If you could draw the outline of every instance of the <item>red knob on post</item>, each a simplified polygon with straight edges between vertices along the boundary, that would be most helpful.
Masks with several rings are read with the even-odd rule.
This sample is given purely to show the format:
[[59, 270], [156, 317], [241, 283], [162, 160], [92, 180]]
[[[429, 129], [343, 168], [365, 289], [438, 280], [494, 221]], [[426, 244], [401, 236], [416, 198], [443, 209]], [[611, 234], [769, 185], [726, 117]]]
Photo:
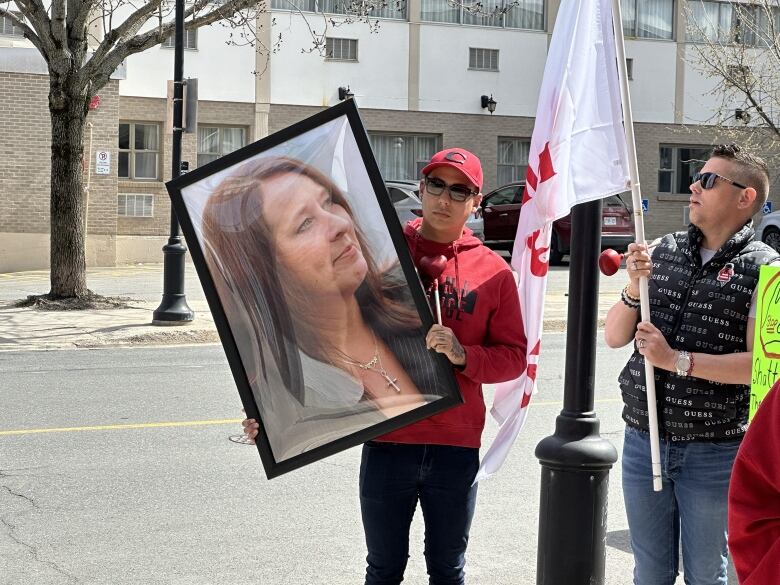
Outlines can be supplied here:
[[420, 259], [420, 269], [430, 280], [432, 286], [435, 302], [437, 323], [441, 325], [441, 314], [440, 299], [438, 285], [438, 279], [446, 267], [447, 259], [444, 255], [438, 256], [425, 256]]
[[624, 257], [624, 254], [621, 254], [612, 249], [607, 249], [600, 254], [598, 262], [599, 268], [602, 274], [609, 276], [613, 275], [617, 272]]
[[438, 256], [425, 256], [420, 259], [419, 263], [419, 267], [424, 274], [426, 276], [432, 281], [437, 280], [446, 267], [447, 259], [444, 255]]

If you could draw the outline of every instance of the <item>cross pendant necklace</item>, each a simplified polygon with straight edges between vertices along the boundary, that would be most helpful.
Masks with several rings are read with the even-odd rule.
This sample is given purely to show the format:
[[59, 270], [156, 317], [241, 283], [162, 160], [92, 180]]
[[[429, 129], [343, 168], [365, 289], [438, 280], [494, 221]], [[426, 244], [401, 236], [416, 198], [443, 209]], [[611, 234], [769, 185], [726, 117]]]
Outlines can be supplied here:
[[349, 364], [357, 367], [365, 371], [372, 371], [380, 375], [386, 382], [387, 387], [393, 389], [397, 394], [401, 394], [401, 389], [397, 382], [398, 382], [398, 377], [393, 378], [385, 369], [382, 363], [379, 353], [379, 350], [375, 336], [374, 341], [375, 351], [373, 357], [367, 362], [360, 362], [346, 355], [344, 361]]
[[401, 388], [397, 385], [398, 378], [393, 378], [380, 366], [378, 373], [386, 380], [388, 388], [392, 387], [396, 393], [401, 393]]

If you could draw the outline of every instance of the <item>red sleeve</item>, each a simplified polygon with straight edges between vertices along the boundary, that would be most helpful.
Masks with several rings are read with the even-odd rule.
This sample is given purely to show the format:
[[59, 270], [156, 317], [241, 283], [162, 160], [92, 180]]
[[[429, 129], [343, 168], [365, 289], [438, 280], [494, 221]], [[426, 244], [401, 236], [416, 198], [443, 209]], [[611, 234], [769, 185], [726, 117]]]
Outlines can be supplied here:
[[729, 495], [729, 548], [741, 585], [766, 585], [777, 582], [780, 570], [780, 389], [779, 381], [764, 400], [750, 426], [737, 455], [732, 472]]
[[497, 383], [515, 379], [525, 370], [527, 341], [525, 336], [517, 289], [512, 272], [504, 269], [498, 282], [498, 300], [496, 308], [490, 316], [485, 340], [482, 344], [464, 346], [466, 354], [466, 365], [461, 374], [477, 383]]

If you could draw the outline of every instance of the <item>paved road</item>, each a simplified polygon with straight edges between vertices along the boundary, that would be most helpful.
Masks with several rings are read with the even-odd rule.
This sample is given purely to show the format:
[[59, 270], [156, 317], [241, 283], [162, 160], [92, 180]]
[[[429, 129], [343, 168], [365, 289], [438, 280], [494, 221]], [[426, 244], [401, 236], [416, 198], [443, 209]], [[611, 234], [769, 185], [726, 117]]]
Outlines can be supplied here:
[[[353, 584], [361, 581], [364, 553], [356, 492], [359, 450], [353, 449], [271, 481], [266, 481], [255, 448], [233, 444], [226, 437], [238, 431], [239, 402], [220, 346], [208, 345], [192, 347], [114, 349], [0, 353], [0, 566], [0, 582], [4, 585], [78, 583], [224, 585], [249, 582], [272, 585]], [[561, 334], [548, 334], [541, 362], [540, 387], [528, 423], [501, 474], [480, 486], [479, 504], [472, 534], [468, 571], [470, 585], [535, 584], [539, 466], [532, 452], [538, 440], [551, 433], [561, 402], [565, 337]], [[631, 568], [623, 504], [619, 487], [619, 467], [611, 475], [606, 584], [626, 585]], [[627, 352], [599, 348], [597, 409], [602, 420], [602, 433], [621, 448], [620, 408], [614, 381]], [[407, 583], [427, 583], [422, 556], [422, 524], [418, 516], [413, 525], [413, 543]], [[34, 429], [82, 429], [37, 433]], [[490, 424], [486, 435], [491, 439], [495, 429]], [[141, 428], [116, 427], [141, 423]]]

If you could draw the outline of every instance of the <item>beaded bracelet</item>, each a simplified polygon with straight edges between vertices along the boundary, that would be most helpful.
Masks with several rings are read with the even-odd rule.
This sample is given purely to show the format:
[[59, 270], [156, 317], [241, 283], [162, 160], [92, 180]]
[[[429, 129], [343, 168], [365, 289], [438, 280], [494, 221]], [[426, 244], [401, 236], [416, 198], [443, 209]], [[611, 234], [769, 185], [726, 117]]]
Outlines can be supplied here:
[[633, 302], [638, 303], [640, 303], [640, 297], [631, 295], [629, 292], [629, 286], [631, 286], [627, 284], [624, 288], [623, 291], [628, 299]]
[[628, 285], [621, 292], [621, 300], [625, 305], [631, 309], [637, 309], [641, 307], [640, 299], [631, 296], [627, 291]]

